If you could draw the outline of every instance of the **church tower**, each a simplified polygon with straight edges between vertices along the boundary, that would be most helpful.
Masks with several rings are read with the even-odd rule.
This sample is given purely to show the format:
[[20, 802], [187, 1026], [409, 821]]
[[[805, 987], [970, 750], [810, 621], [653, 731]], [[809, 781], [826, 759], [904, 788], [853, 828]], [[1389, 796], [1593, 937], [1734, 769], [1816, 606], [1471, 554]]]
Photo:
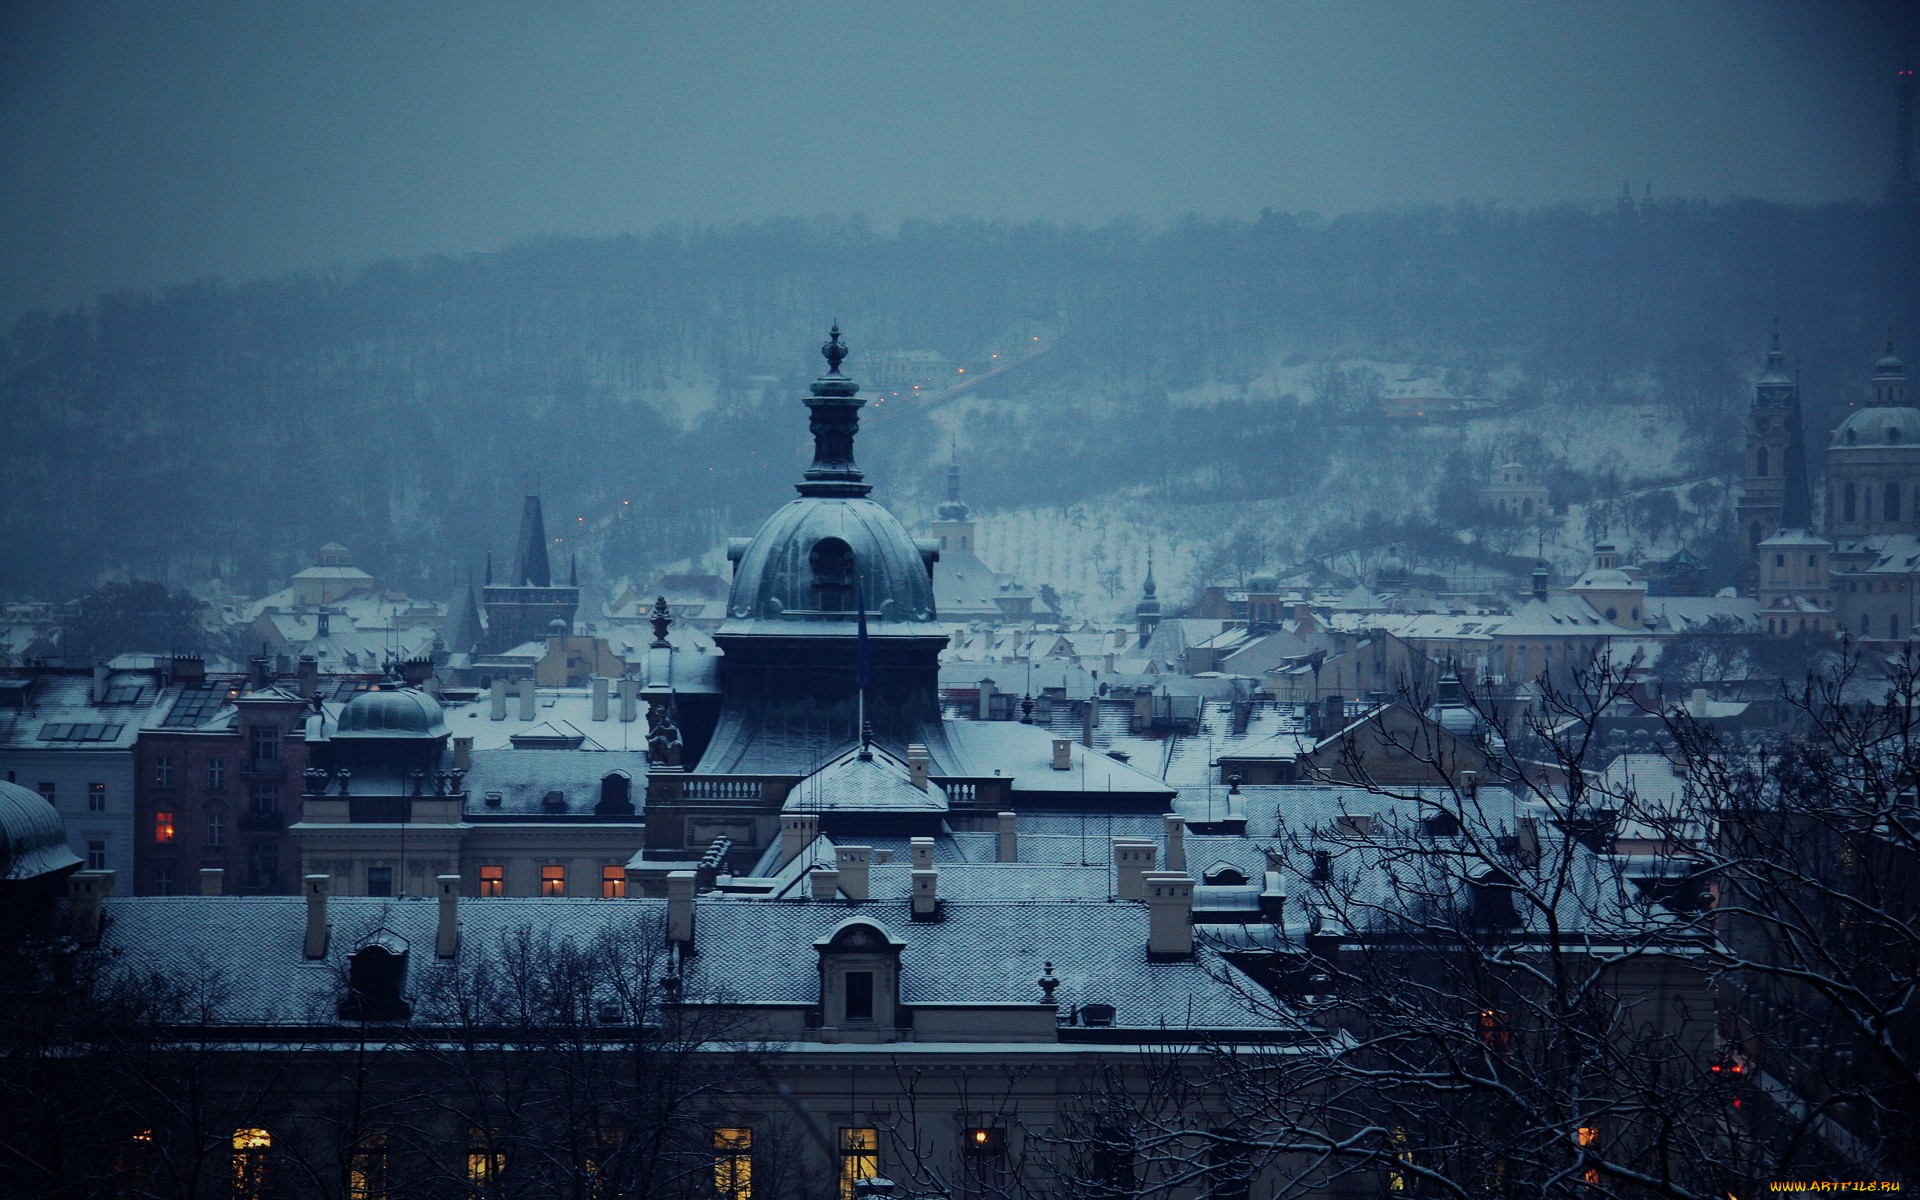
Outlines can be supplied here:
[[580, 599], [577, 578], [572, 585], [554, 586], [540, 498], [536, 495], [525, 496], [512, 574], [505, 583], [494, 583], [490, 573], [481, 594], [486, 614], [485, 653], [501, 653], [524, 643], [548, 638], [554, 621], [562, 621], [571, 632]]
[[1153, 573], [1152, 550], [1149, 546], [1147, 571], [1143, 586], [1142, 596], [1135, 609], [1138, 636], [1143, 644], [1150, 639], [1162, 618], [1160, 604], [1157, 598], [1157, 588]]
[[1786, 369], [1777, 323], [1763, 372], [1756, 383], [1746, 428], [1745, 473], [1736, 517], [1749, 550], [1743, 582], [1749, 592], [1758, 580], [1758, 546], [1784, 529], [1806, 529], [1811, 523], [1805, 447], [1797, 382]]

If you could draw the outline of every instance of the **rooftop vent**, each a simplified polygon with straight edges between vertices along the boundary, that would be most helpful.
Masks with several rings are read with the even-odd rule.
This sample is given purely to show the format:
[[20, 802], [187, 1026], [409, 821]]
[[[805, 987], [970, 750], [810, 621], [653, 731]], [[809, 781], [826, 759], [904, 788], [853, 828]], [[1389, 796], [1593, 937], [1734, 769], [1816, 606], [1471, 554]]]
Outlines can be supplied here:
[[1116, 1007], [1110, 1004], [1100, 1003], [1089, 1003], [1081, 1006], [1080, 1013], [1081, 1024], [1088, 1027], [1113, 1027], [1116, 1019]]
[[563, 812], [567, 806], [564, 792], [557, 790], [550, 790], [543, 796], [542, 807], [545, 812]]

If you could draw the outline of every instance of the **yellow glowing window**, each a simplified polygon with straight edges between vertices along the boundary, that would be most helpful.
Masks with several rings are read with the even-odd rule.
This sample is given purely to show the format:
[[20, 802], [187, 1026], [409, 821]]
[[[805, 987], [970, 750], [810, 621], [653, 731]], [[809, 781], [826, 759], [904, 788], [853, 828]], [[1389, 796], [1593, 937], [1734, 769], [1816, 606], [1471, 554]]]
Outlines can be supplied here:
[[371, 1134], [362, 1138], [349, 1158], [348, 1184], [348, 1200], [388, 1200], [390, 1193], [387, 1140], [385, 1134]]
[[1595, 1127], [1582, 1126], [1577, 1129], [1576, 1134], [1577, 1145], [1583, 1148], [1591, 1147], [1597, 1143], [1599, 1138], [1599, 1129]]
[[714, 1174], [714, 1193], [718, 1200], [751, 1200], [752, 1158], [751, 1154], [752, 1132], [750, 1128], [722, 1127], [713, 1130]]
[[[1395, 1127], [1391, 1132], [1391, 1140], [1395, 1148], [1394, 1158], [1398, 1161], [1408, 1164], [1414, 1163], [1415, 1157], [1412, 1151], [1406, 1148], [1408, 1137], [1404, 1127]], [[1393, 1193], [1404, 1193], [1410, 1190], [1410, 1178], [1404, 1171], [1394, 1170], [1388, 1173], [1388, 1190]]]
[[155, 812], [154, 840], [158, 843], [169, 843], [174, 840], [175, 827], [172, 810], [159, 810]]
[[[232, 1156], [232, 1200], [258, 1200], [266, 1192], [268, 1155], [271, 1149], [271, 1137], [266, 1129], [255, 1127], [243, 1127], [235, 1130], [231, 1138]], [[151, 1141], [151, 1131], [142, 1131], [144, 1138], [139, 1140]]]
[[484, 898], [496, 898], [504, 895], [504, 867], [497, 865], [482, 865], [480, 869], [480, 896]]
[[604, 1200], [614, 1194], [613, 1177], [617, 1170], [615, 1157], [619, 1154], [624, 1134], [619, 1130], [593, 1129], [588, 1132], [587, 1142], [588, 1152], [584, 1160], [585, 1172], [588, 1178], [587, 1192], [591, 1200]]
[[602, 897], [612, 899], [627, 898], [627, 879], [624, 866], [607, 866], [602, 868]]
[[467, 1181], [475, 1196], [488, 1196], [498, 1189], [505, 1166], [505, 1154], [494, 1143], [485, 1130], [470, 1129], [466, 1161]]
[[542, 866], [541, 871], [541, 895], [547, 897], [563, 897], [566, 893], [566, 868], [562, 866]]
[[861, 1181], [878, 1176], [877, 1130], [872, 1128], [841, 1128], [840, 1144], [839, 1200], [855, 1200], [857, 1186]]

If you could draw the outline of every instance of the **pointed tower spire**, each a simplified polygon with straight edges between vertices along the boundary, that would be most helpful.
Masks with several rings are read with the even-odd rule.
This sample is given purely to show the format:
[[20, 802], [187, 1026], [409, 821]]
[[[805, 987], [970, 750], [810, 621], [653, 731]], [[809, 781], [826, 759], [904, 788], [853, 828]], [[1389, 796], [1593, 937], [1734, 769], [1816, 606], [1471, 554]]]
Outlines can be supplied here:
[[938, 507], [937, 515], [941, 521], [965, 521], [970, 513], [968, 507], [960, 498], [960, 469], [957, 459], [957, 438], [950, 441], [950, 460], [947, 472], [947, 492], [945, 501]]
[[569, 586], [578, 588], [577, 552], [571, 552], [570, 556], [569, 579]]
[[553, 583], [540, 499], [536, 493], [524, 497], [522, 518], [517, 543], [517, 555], [513, 584], [517, 586], [551, 587]]
[[490, 547], [486, 550], [485, 561], [485, 570], [483, 580], [483, 586], [491, 586], [493, 582], [493, 557]]
[[858, 429], [858, 412], [865, 402], [858, 398], [858, 386], [839, 370], [850, 350], [841, 340], [837, 319], [820, 351], [828, 364], [828, 372], [815, 380], [804, 402], [811, 414], [810, 425], [815, 444], [813, 462], [796, 488], [804, 496], [864, 497], [871, 491], [855, 461], [853, 445]]
[[1913, 205], [1920, 202], [1920, 182], [1915, 175], [1914, 115], [1916, 80], [1912, 59], [1912, 45], [1910, 40], [1906, 45], [1901, 68], [1896, 73], [1896, 125], [1893, 170], [1886, 192], [1886, 199], [1891, 204]]

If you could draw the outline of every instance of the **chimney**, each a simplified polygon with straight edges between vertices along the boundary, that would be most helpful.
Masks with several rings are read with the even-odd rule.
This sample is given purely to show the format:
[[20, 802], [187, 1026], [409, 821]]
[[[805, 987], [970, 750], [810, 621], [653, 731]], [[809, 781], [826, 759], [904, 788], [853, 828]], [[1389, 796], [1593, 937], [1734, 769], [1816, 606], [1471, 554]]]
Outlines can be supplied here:
[[518, 681], [518, 719], [523, 722], [534, 721], [536, 717], [534, 679], [524, 678]]
[[620, 710], [619, 721], [632, 723], [637, 718], [638, 680], [631, 678], [622, 678], [619, 682]]
[[1332, 695], [1325, 698], [1323, 705], [1323, 727], [1321, 733], [1321, 737], [1330, 737], [1340, 732], [1347, 725], [1345, 699], [1338, 695]]
[[914, 869], [928, 869], [934, 866], [934, 839], [930, 837], [913, 837], [910, 841], [911, 864]]
[[1012, 812], [999, 812], [997, 816], [997, 862], [1010, 863], [1018, 861], [1018, 846], [1016, 824], [1016, 814]]
[[203, 868], [199, 870], [200, 895], [217, 897], [223, 895], [223, 881], [224, 871], [220, 868]]
[[183, 684], [197, 686], [205, 681], [205, 659], [197, 655], [176, 655], [172, 657], [171, 674], [174, 681]]
[[784, 865], [793, 861], [815, 841], [818, 835], [818, 814], [795, 813], [781, 815], [780, 864]]
[[325, 957], [328, 940], [328, 930], [327, 907], [330, 876], [323, 874], [305, 875], [304, 880], [307, 905], [307, 918], [304, 953], [307, 959], [319, 959]]
[[461, 876], [457, 874], [442, 874], [437, 876], [439, 905], [436, 945], [436, 955], [440, 958], [453, 958], [457, 952], [459, 940], [459, 926], [458, 907]]
[[933, 918], [938, 911], [938, 870], [930, 867], [925, 868], [915, 867], [911, 872], [912, 887], [911, 914], [914, 919], [925, 920]]
[[330, 612], [324, 608], [320, 608], [317, 614], [316, 637], [325, 638], [330, 636]]
[[421, 656], [404, 660], [400, 664], [401, 677], [408, 686], [416, 689], [428, 684], [434, 678], [433, 662], [430, 656]]
[[1149, 840], [1127, 837], [1114, 837], [1110, 845], [1116, 877], [1116, 897], [1120, 899], [1141, 900], [1146, 898], [1144, 875], [1156, 867], [1157, 847]]
[[928, 790], [929, 784], [930, 756], [926, 746], [922, 744], [910, 744], [907, 748], [907, 763], [910, 773], [910, 780], [914, 787], [924, 792]]
[[1071, 739], [1056, 737], [1053, 741], [1052, 769], [1056, 771], [1066, 771], [1071, 769]]
[[1264, 874], [1263, 888], [1258, 901], [1262, 919], [1277, 926], [1283, 925], [1286, 900], [1284, 877], [1281, 871], [1269, 868]]
[[993, 680], [989, 678], [983, 678], [978, 684], [978, 711], [975, 716], [982, 721], [991, 719], [993, 697], [996, 693], [996, 687]]
[[1092, 748], [1094, 744], [1094, 736], [1097, 720], [1097, 700], [1091, 697], [1082, 703], [1082, 735], [1081, 742], [1084, 748]]
[[1194, 946], [1192, 924], [1194, 880], [1183, 872], [1146, 872], [1144, 882], [1149, 911], [1149, 940], [1148, 953], [1150, 959], [1183, 959], [1192, 957]]
[[103, 662], [96, 662], [92, 668], [92, 675], [90, 689], [90, 704], [99, 705], [103, 703], [107, 692], [110, 673], [108, 666]]
[[837, 899], [839, 890], [839, 872], [833, 868], [822, 865], [813, 868], [808, 877], [811, 897], [817, 901], [832, 901]]
[[104, 926], [103, 902], [114, 890], [115, 875], [114, 871], [79, 871], [69, 877], [68, 886], [70, 935], [83, 946], [93, 946], [99, 942]]
[[494, 678], [490, 686], [490, 719], [496, 721], [503, 721], [506, 717], [507, 710], [505, 681], [499, 678]]
[[668, 904], [667, 921], [667, 937], [669, 942], [686, 947], [693, 945], [695, 934], [695, 897], [697, 882], [697, 873], [688, 869], [668, 872], [666, 884]]
[[604, 722], [609, 719], [609, 681], [606, 677], [595, 675], [591, 681], [591, 721]]
[[1168, 814], [1164, 817], [1167, 871], [1181, 872], [1186, 870], [1186, 858], [1184, 842], [1185, 826], [1184, 818], [1175, 814]]
[[868, 846], [842, 845], [835, 848], [835, 865], [839, 880], [839, 887], [849, 900], [859, 902], [869, 899], [870, 867], [873, 857], [872, 848]]
[[1541, 848], [1538, 816], [1521, 816], [1517, 821], [1516, 842], [1519, 857], [1523, 864], [1530, 868], [1538, 867], [1541, 857]]
[[299, 658], [296, 666], [297, 688], [298, 694], [304, 699], [311, 699], [317, 691], [318, 683], [318, 665], [316, 656], [303, 654]]
[[453, 754], [453, 769], [457, 771], [470, 771], [474, 738], [470, 736], [458, 736], [452, 738]]
[[1470, 770], [1461, 772], [1461, 790], [1468, 799], [1476, 799], [1478, 792], [1478, 772]]

